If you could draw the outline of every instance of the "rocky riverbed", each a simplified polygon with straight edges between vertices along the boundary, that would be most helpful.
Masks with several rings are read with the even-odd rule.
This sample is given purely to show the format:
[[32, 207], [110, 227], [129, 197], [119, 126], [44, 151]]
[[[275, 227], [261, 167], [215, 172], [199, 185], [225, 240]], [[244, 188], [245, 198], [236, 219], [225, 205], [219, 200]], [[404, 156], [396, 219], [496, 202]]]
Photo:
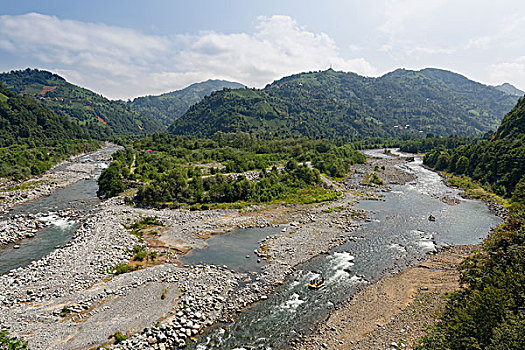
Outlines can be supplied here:
[[73, 208], [67, 208], [59, 212], [52, 212], [29, 214], [24, 213], [11, 215], [13, 208], [24, 203], [48, 196], [57, 190], [69, 186], [82, 180], [93, 178], [101, 168], [107, 166], [111, 160], [111, 154], [119, 147], [109, 144], [99, 150], [88, 154], [77, 155], [57, 165], [41, 176], [19, 183], [5, 182], [0, 185], [0, 246], [15, 242], [24, 238], [32, 238], [38, 230], [49, 226], [52, 216], [75, 218], [77, 214]]
[[[370, 159], [368, 163], [359, 167], [349, 181], [336, 183], [342, 195], [338, 202], [296, 206], [258, 206], [242, 210], [221, 210], [197, 211], [140, 209], [126, 205], [118, 198], [103, 202], [80, 219], [81, 225], [70, 243], [23, 268], [16, 269], [0, 277], [0, 324], [12, 334], [28, 340], [30, 349], [54, 348], [58, 349], [91, 348], [108, 343], [108, 336], [118, 331], [131, 336], [125, 341], [113, 347], [121, 349], [151, 348], [159, 349], [183, 346], [217, 320], [230, 320], [245, 306], [264, 298], [293, 271], [294, 267], [347, 241], [361, 239], [352, 234], [366, 216], [351, 207], [362, 198], [381, 198], [381, 193], [388, 190], [387, 184], [408, 182], [413, 178], [399, 168], [405, 161], [401, 159]], [[263, 240], [253, 257], [264, 260], [262, 273], [256, 276], [213, 265], [180, 266], [176, 258], [193, 249], [204, 247], [209, 237], [243, 227], [262, 227], [281, 224], [281, 234], [270, 236]], [[155, 250], [169, 257], [163, 264], [116, 276], [111, 274], [117, 264], [128, 262], [132, 255], [131, 250], [136, 244], [146, 244], [151, 251]], [[163, 224], [153, 238], [149, 237], [142, 243], [124, 226], [153, 215]], [[362, 185], [365, 176], [372, 171], [376, 171], [385, 185], [379, 186]]]

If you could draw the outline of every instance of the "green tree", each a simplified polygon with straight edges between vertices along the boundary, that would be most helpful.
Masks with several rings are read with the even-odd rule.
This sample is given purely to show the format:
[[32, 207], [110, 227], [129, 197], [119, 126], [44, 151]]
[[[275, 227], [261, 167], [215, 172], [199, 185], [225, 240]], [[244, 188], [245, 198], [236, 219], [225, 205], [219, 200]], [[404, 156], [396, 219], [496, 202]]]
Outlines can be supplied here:
[[119, 171], [119, 167], [117, 163], [112, 163], [109, 167], [102, 172], [98, 180], [99, 188], [96, 195], [103, 197], [102, 196], [107, 198], [115, 196], [124, 191], [125, 187], [121, 179], [121, 176]]

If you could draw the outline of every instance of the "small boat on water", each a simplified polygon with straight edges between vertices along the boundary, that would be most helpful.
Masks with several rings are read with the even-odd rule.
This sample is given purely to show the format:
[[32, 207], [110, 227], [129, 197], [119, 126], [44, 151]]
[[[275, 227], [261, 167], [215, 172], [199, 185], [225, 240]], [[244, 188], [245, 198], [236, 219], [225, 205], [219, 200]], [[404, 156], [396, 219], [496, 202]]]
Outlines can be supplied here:
[[308, 288], [313, 289], [319, 289], [325, 286], [325, 282], [324, 278], [319, 278], [321, 279], [317, 279], [311, 280], [309, 284], [308, 283]]

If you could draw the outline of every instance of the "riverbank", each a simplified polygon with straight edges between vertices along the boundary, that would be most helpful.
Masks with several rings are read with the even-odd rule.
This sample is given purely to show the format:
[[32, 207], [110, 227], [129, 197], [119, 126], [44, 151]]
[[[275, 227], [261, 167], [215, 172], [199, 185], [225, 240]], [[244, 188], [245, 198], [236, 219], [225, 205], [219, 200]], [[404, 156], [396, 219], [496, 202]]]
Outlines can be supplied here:
[[43, 175], [20, 183], [5, 183], [0, 188], [0, 246], [16, 242], [22, 239], [33, 237], [39, 230], [48, 226], [53, 217], [76, 217], [74, 209], [68, 208], [60, 212], [55, 211], [35, 214], [17, 213], [13, 218], [10, 213], [14, 208], [25, 203], [49, 196], [59, 189], [70, 186], [82, 180], [96, 177], [96, 172], [101, 170], [101, 164], [108, 164], [111, 159], [111, 155], [115, 150], [117, 146], [108, 144], [95, 152], [77, 155], [55, 166]]
[[[87, 154], [83, 153], [71, 157], [67, 160], [55, 165], [43, 175], [20, 182], [16, 182], [8, 181], [0, 185], [0, 212], [5, 211], [17, 205], [39, 198], [50, 195], [54, 190], [68, 186], [83, 179], [91, 177], [97, 167], [96, 162], [111, 161], [111, 154], [116, 146], [111, 144], [106, 144], [105, 146], [96, 151]], [[92, 159], [86, 159], [86, 155], [91, 155]]]
[[[133, 348], [149, 346], [162, 349], [161, 344], [183, 345], [203, 329], [218, 320], [230, 319], [243, 308], [256, 300], [263, 299], [292, 272], [294, 267], [350, 239], [359, 239], [350, 235], [358, 226], [364, 214], [353, 211], [352, 205], [362, 198], [380, 198], [381, 191], [387, 191], [386, 186], [363, 186], [359, 189], [344, 187], [344, 183], [340, 183], [345, 194], [338, 202], [296, 206], [259, 206], [241, 210], [186, 211], [182, 210], [151, 210], [128, 207], [115, 198], [102, 203], [88, 214], [70, 243], [38, 261], [0, 277], [2, 292], [0, 323], [13, 334], [28, 340], [31, 349], [54, 348], [61, 349], [94, 347], [106, 343], [109, 335], [119, 331], [125, 334], [136, 334], [116, 348]], [[206, 245], [206, 239], [215, 234], [225, 233], [240, 227], [279, 225], [287, 232], [265, 239], [258, 253], [266, 262], [261, 275], [253, 280], [249, 274], [232, 271], [219, 266], [180, 266], [176, 258], [189, 251]], [[156, 216], [164, 225], [149, 250], [168, 251], [171, 258], [169, 263], [113, 277], [108, 271], [118, 264], [127, 262], [131, 257], [130, 249], [139, 242], [124, 226], [149, 216]], [[412, 178], [396, 167], [404, 160], [381, 160], [385, 168], [379, 175], [385, 183]], [[366, 176], [366, 172], [375, 169], [379, 161], [372, 159], [357, 172], [357, 176]]]

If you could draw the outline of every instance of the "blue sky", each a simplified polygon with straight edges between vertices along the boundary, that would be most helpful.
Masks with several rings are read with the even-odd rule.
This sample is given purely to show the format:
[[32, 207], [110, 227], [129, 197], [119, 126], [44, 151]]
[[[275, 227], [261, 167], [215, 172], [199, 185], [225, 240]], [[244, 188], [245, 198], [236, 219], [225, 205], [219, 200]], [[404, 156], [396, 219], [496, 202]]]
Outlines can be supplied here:
[[298, 72], [325, 69], [331, 65], [337, 70], [350, 71], [369, 76], [377, 76], [400, 67], [411, 69], [438, 67], [455, 71], [486, 84], [498, 84], [507, 81], [522, 89], [525, 85], [525, 15], [521, 1], [424, 0], [274, 1], [121, 1], [115, 0], [97, 1], [3, 1], [0, 11], [0, 71], [32, 67], [50, 70], [62, 75], [68, 80], [112, 98], [128, 98], [180, 89], [194, 82], [215, 78], [234, 80], [250, 86], [261, 87], [280, 77]]

